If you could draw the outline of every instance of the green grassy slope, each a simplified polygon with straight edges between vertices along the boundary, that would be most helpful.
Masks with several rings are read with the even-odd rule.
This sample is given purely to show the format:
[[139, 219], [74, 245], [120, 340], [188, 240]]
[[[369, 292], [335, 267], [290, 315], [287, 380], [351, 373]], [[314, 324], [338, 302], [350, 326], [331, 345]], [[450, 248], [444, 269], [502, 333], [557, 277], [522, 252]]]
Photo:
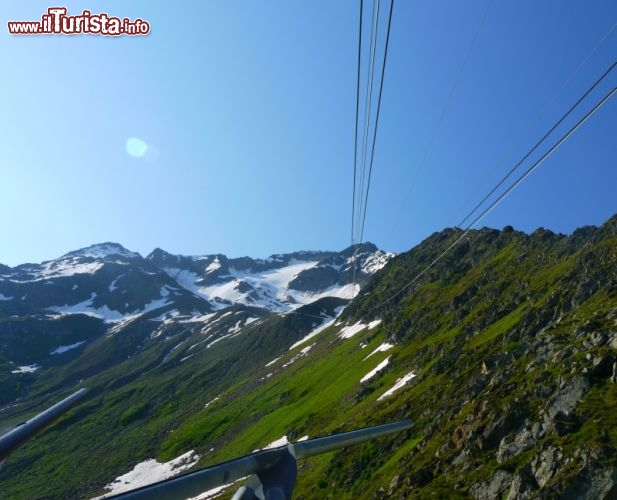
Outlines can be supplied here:
[[[301, 462], [295, 498], [424, 498], [501, 496], [557, 498], [611, 491], [610, 477], [617, 479], [617, 384], [610, 381], [617, 348], [617, 217], [600, 228], [584, 228], [567, 237], [540, 230], [528, 236], [511, 229], [473, 231], [455, 250], [400, 294], [394, 295], [461, 234], [456, 229], [437, 233], [411, 251], [399, 256], [379, 271], [333, 325], [299, 347], [286, 348], [312, 329], [310, 317], [267, 318], [241, 336], [220, 342], [183, 362], [184, 347], [170, 353], [165, 343], [151, 343], [139, 355], [139, 360], [127, 359], [86, 377], [84, 384], [93, 387], [91, 398], [10, 458], [0, 473], [0, 495], [7, 498], [61, 498], [100, 494], [104, 485], [149, 456], [164, 462], [194, 448], [202, 456], [201, 467], [252, 451], [286, 435], [293, 441], [410, 417], [416, 425], [410, 431]], [[340, 334], [345, 325], [382, 321], [344, 340]], [[415, 376], [391, 396], [379, 398], [402, 377], [413, 372]], [[387, 367], [363, 384], [359, 380], [388, 357]], [[199, 332], [179, 330], [172, 335], [186, 336], [188, 345], [201, 337]], [[65, 373], [50, 376], [38, 393], [56, 384]], [[385, 341], [395, 347], [367, 356]]]

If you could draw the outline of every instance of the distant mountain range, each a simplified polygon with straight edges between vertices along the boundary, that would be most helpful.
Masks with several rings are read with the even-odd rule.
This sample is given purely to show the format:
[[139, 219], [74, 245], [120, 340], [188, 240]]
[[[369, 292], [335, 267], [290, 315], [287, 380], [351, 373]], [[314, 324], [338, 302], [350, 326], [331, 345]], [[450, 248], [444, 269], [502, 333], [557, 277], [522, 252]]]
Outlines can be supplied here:
[[[58, 353], [84, 346], [93, 334], [71, 325], [81, 322], [92, 332], [119, 332], [126, 324], [144, 321], [197, 323], [206, 316], [235, 307], [252, 307], [260, 316], [269, 312], [287, 313], [325, 297], [352, 299], [370, 276], [385, 265], [395, 255], [380, 250], [370, 242], [340, 251], [308, 251], [274, 255], [266, 259], [229, 258], [222, 254], [199, 256], [174, 255], [158, 248], [145, 257], [116, 243], [101, 243], [68, 253], [56, 259], [38, 264], [24, 264], [11, 268], [0, 264], [0, 318], [21, 319], [20, 325], [29, 323], [28, 331], [16, 338], [8, 331], [10, 342], [0, 337], [0, 359], [30, 369], [58, 360]], [[49, 335], [38, 335], [45, 330]]]

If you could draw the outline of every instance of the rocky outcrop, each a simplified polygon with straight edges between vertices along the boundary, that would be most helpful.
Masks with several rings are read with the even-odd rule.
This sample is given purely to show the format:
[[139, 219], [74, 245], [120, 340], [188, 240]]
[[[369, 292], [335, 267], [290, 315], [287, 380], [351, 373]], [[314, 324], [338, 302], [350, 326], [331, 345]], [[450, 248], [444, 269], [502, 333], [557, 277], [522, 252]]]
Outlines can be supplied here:
[[514, 477], [512, 473], [504, 470], [497, 470], [493, 476], [490, 482], [477, 484], [473, 485], [470, 490], [470, 495], [477, 500], [491, 500], [502, 497], [511, 487]]

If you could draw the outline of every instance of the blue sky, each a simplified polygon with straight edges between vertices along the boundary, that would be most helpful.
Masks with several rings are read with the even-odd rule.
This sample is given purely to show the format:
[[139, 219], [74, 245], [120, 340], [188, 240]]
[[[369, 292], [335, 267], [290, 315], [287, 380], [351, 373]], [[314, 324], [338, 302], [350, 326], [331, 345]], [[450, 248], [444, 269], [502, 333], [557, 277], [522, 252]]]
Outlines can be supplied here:
[[[46, 2], [6, 0], [2, 12], [0, 100], [0, 262], [11, 265], [45, 260], [93, 243], [113, 240], [145, 255], [157, 246], [179, 254], [221, 253], [259, 257], [302, 249], [341, 249], [350, 244], [358, 1], [272, 1], [65, 1], [69, 14], [92, 12], [149, 21], [152, 32], [139, 37], [65, 36], [10, 36], [6, 29], [7, 20], [38, 20], [50, 5]], [[556, 92], [617, 21], [617, 3], [612, 0], [407, 1], [396, 0], [365, 233], [365, 238], [390, 251], [406, 251], [433, 232], [456, 224], [612, 62], [617, 54], [617, 29], [556, 96]], [[585, 224], [600, 224], [617, 211], [617, 101], [615, 97], [481, 224], [499, 228], [509, 224], [527, 232], [541, 226], [565, 233]], [[135, 136], [151, 148], [145, 158], [127, 155], [126, 141]], [[584, 106], [584, 110], [617, 83], [617, 69]], [[462, 63], [469, 51], [467, 62], [455, 87]], [[365, 20], [372, 2], [366, 1]]]

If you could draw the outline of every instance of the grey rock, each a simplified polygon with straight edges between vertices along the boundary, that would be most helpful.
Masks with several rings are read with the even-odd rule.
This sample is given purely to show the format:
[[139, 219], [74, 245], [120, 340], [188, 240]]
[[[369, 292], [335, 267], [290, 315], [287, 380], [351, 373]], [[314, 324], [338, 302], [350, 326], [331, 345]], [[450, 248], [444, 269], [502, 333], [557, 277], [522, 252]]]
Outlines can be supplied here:
[[460, 454], [455, 457], [451, 463], [451, 465], [455, 466], [456, 467], [461, 467], [465, 465], [468, 461], [469, 460], [470, 450], [468, 449], [464, 449]]
[[562, 390], [550, 399], [547, 404], [547, 414], [550, 421], [554, 420], [557, 414], [562, 413], [565, 415], [570, 415], [580, 400], [589, 390], [592, 385], [588, 376], [583, 375], [573, 377]]
[[536, 439], [533, 430], [524, 429], [512, 438], [504, 437], [501, 442], [497, 454], [497, 459], [498, 463], [502, 463], [507, 460], [533, 447], [536, 443]]
[[531, 466], [533, 475], [540, 487], [545, 486], [557, 472], [561, 465], [562, 459], [562, 453], [559, 448], [551, 446], [532, 459]]
[[527, 416], [527, 410], [523, 408], [518, 408], [509, 403], [505, 408], [502, 409], [492, 421], [484, 430], [482, 434], [483, 446], [484, 449], [490, 449], [498, 447], [503, 437], [515, 430], [521, 427]]
[[515, 474], [514, 478], [507, 496], [506, 495], [506, 500], [524, 500], [537, 497], [537, 492], [538, 486], [531, 471], [531, 468], [528, 464]]
[[537, 440], [544, 436], [545, 432], [545, 430], [540, 422], [534, 422], [534, 423], [531, 430], [534, 438]]
[[605, 333], [601, 332], [594, 332], [591, 336], [591, 340], [590, 338], [591, 343], [594, 347], [598, 347], [603, 345], [606, 344], [607, 340], [607, 336]]
[[395, 475], [392, 479], [389, 486], [388, 492], [388, 496], [391, 496], [394, 492], [399, 486], [401, 482], [401, 480], [400, 475]]
[[471, 487], [469, 492], [471, 496], [477, 500], [492, 500], [496, 498], [500, 498], [510, 487], [514, 477], [512, 473], [504, 470], [497, 470], [493, 476], [492, 480], [488, 483], [476, 483]]
[[585, 467], [581, 472], [572, 478], [561, 493], [561, 497], [566, 498], [573, 498], [585, 500], [609, 500], [617, 498], [617, 468], [613, 467], [606, 468], [602, 467]]

